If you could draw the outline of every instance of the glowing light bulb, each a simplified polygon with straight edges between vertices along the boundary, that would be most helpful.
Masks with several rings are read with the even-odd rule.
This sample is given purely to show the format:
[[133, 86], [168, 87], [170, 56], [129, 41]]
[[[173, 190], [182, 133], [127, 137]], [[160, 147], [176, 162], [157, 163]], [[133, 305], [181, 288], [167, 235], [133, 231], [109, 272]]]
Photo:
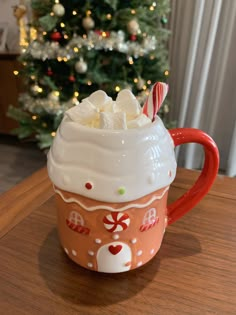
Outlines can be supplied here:
[[77, 11], [73, 10], [72, 13], [73, 15], [77, 15]]
[[65, 26], [66, 25], [62, 22], [61, 21], [60, 25], [63, 29]]
[[75, 53], [76, 51], [76, 53], [80, 51], [79, 50], [78, 47], [74, 47], [73, 49]]
[[54, 12], [52, 12], [51, 11], [50, 16], [54, 16]]
[[53, 92], [55, 96], [59, 97], [60, 96], [60, 92], [59, 91], [55, 91]]
[[40, 87], [38, 87], [37, 91], [38, 93], [42, 93], [43, 91], [44, 90]]
[[32, 117], [32, 120], [36, 120], [37, 118], [36, 114], [35, 116], [34, 114]]
[[136, 14], [136, 12], [133, 8], [131, 11], [131, 14]]
[[74, 91], [74, 96], [77, 97], [79, 96], [79, 92], [77, 90], [75, 93]]
[[138, 78], [134, 78], [134, 83], [138, 83]]
[[19, 71], [15, 70], [14, 69], [13, 73], [16, 77], [19, 73]]
[[118, 92], [122, 89], [118, 86], [116, 86], [115, 89], [116, 92]]
[[107, 14], [106, 17], [109, 21], [110, 20], [112, 19], [112, 15], [111, 14]]
[[167, 70], [165, 70], [164, 75], [167, 76], [169, 75], [169, 71]]
[[54, 130], [52, 133], [51, 131], [51, 136], [54, 137], [55, 137], [56, 133]]
[[92, 82], [90, 80], [87, 82], [88, 86], [91, 86], [92, 84]]
[[148, 80], [147, 83], [148, 84], [150, 85], [152, 83], [151, 80]]
[[131, 57], [129, 57], [128, 60], [129, 64], [132, 65], [134, 64], [133, 58]]

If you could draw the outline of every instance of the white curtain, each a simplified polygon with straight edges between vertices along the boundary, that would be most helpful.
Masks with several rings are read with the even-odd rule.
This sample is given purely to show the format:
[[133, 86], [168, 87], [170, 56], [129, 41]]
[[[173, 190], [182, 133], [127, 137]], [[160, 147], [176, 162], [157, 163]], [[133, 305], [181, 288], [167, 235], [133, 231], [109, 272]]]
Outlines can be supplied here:
[[[231, 176], [236, 176], [236, 81], [236, 0], [172, 0], [171, 28], [172, 34], [170, 45], [170, 52], [171, 74], [170, 78], [171, 108], [170, 120], [176, 120], [178, 127], [192, 127], [201, 129], [211, 135], [216, 142], [220, 152], [220, 170]], [[186, 145], [177, 152], [179, 165], [189, 168], [200, 168], [203, 160], [203, 150], [197, 145]]]

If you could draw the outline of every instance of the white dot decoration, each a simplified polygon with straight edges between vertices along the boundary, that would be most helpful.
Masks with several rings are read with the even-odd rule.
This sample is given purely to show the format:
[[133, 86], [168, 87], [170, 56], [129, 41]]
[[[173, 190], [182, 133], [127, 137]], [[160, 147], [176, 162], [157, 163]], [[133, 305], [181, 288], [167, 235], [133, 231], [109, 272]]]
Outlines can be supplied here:
[[69, 252], [67, 248], [64, 248], [64, 251], [67, 253], [65, 254], [69, 254]]
[[88, 267], [92, 268], [93, 266], [94, 265], [90, 262], [86, 265], [88, 265]]
[[115, 234], [111, 237], [115, 240], [119, 239], [119, 235], [117, 234]]
[[102, 239], [96, 238], [95, 241], [96, 244], [101, 244], [102, 241], [100, 240]]
[[137, 263], [137, 267], [139, 267], [143, 264], [142, 261], [140, 261]]
[[144, 251], [140, 250], [136, 252], [138, 253], [135, 255], [140, 256], [141, 256], [143, 252]]
[[137, 241], [136, 237], [135, 239], [134, 237], [131, 241], [132, 244], [135, 244]]
[[88, 253], [90, 256], [94, 256], [94, 251], [90, 250], [89, 249]]
[[153, 249], [151, 249], [150, 254], [153, 255], [155, 250]]
[[77, 252], [74, 250], [72, 250], [72, 254], [73, 256], [77, 256]]

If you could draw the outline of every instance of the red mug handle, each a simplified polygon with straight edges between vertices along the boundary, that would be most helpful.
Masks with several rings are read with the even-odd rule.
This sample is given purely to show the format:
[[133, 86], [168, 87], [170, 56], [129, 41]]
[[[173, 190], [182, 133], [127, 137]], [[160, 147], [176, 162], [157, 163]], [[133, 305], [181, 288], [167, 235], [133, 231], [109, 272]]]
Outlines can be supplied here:
[[177, 128], [169, 130], [169, 132], [174, 142], [175, 146], [188, 143], [196, 143], [200, 144], [204, 147], [205, 157], [204, 165], [202, 170], [198, 178], [194, 184], [187, 192], [174, 202], [170, 204], [167, 208], [168, 218], [168, 225], [173, 223], [189, 211], [206, 195], [213, 183], [217, 174], [219, 165], [219, 153], [216, 145], [212, 138], [204, 132], [200, 130], [192, 128]]

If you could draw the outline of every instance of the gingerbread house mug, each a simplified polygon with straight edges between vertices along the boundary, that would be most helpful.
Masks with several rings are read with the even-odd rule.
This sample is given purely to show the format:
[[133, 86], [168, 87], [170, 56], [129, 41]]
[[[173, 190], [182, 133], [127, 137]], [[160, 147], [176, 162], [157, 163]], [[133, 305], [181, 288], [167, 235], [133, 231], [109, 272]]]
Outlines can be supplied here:
[[[134, 269], [148, 262], [159, 250], [166, 226], [173, 223], [195, 206], [208, 191], [212, 184], [218, 171], [219, 157], [216, 145], [212, 139], [205, 133], [196, 129], [173, 129], [168, 131], [164, 126], [160, 118], [156, 116], [155, 121], [148, 125], [141, 128], [124, 130], [104, 130], [83, 126], [64, 117], [48, 155], [48, 172], [54, 186], [58, 211], [58, 228], [60, 240], [65, 252], [73, 261], [86, 268], [100, 272], [117, 273]], [[192, 142], [200, 144], [204, 147], [205, 157], [204, 166], [199, 177], [190, 190], [173, 203], [167, 206], [167, 200], [169, 187], [176, 174], [176, 164], [174, 148], [179, 145]]]

